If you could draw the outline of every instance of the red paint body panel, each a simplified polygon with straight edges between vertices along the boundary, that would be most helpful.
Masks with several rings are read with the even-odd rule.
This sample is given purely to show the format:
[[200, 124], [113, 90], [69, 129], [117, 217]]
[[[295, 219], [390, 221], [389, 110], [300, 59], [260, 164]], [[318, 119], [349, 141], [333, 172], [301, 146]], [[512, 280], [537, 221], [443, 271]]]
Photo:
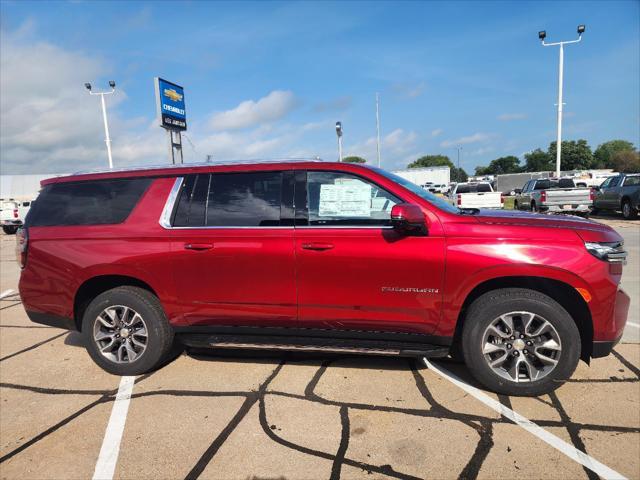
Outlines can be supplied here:
[[[622, 239], [611, 227], [582, 219], [502, 211], [467, 216], [444, 211], [373, 170], [361, 166], [337, 163], [298, 162], [293, 163], [184, 167], [70, 176], [46, 180], [41, 184], [123, 177], [157, 176], [127, 220], [119, 225], [29, 228], [28, 260], [20, 281], [21, 296], [27, 310], [73, 318], [74, 297], [82, 283], [98, 275], [127, 275], [145, 282], [157, 293], [172, 325], [231, 325], [292, 326], [424, 333], [452, 337], [465, 299], [476, 287], [489, 280], [510, 277], [537, 277], [551, 279], [588, 291], [593, 299], [587, 304], [593, 321], [594, 341], [616, 340], [622, 334], [629, 304], [628, 297], [619, 288], [622, 269], [597, 259], [586, 251], [584, 241], [611, 242]], [[351, 172], [373, 181], [408, 203], [418, 204], [427, 216], [428, 236], [402, 236], [389, 228], [286, 228], [164, 229], [158, 221], [176, 176], [206, 172], [289, 170], [326, 170]], [[208, 249], [188, 250], [184, 245], [191, 244]]]

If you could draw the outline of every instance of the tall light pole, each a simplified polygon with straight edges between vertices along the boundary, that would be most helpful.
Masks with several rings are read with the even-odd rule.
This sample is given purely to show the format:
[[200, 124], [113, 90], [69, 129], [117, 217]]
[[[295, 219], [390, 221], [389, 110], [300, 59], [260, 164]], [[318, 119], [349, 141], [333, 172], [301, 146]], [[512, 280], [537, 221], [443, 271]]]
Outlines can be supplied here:
[[90, 95], [100, 95], [101, 99], [102, 110], [104, 126], [105, 130], [105, 141], [107, 149], [109, 168], [113, 170], [113, 164], [111, 148], [111, 140], [109, 135], [109, 131], [107, 117], [105, 99], [105, 95], [114, 94], [116, 84], [114, 80], [109, 81], [110, 91], [100, 92], [96, 92], [92, 91], [92, 87], [90, 83], [85, 83], [85, 87], [88, 91]]
[[376, 144], [377, 148], [377, 165], [379, 169], [381, 165], [380, 137], [380, 127], [379, 104], [379, 95], [380, 94], [376, 93], [376, 124], [377, 140]]
[[336, 132], [338, 139], [338, 154], [339, 162], [342, 162], [343, 157], [342, 152], [342, 137], [343, 133], [341, 121], [337, 121], [339, 122], [336, 122]]
[[561, 147], [563, 100], [563, 75], [564, 53], [564, 45], [580, 42], [585, 29], [585, 25], [579, 25], [577, 28], [578, 38], [577, 40], [549, 43], [545, 43], [546, 31], [542, 31], [538, 32], [539, 39], [541, 40], [543, 46], [559, 46], [559, 80], [558, 87], [557, 120], [557, 132], [556, 155], [556, 177], [560, 178], [561, 166]]
[[457, 168], [460, 169], [460, 153], [463, 147], [459, 146], [458, 148], [457, 146]]

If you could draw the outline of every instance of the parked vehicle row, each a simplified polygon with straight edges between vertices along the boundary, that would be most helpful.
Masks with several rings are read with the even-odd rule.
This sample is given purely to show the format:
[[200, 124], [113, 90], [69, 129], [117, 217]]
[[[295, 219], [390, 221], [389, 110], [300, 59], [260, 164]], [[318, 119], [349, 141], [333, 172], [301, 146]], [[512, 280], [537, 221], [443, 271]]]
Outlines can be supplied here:
[[[555, 389], [571, 376], [579, 361], [608, 355], [622, 336], [630, 300], [619, 285], [626, 256], [621, 236], [608, 226], [584, 219], [535, 215], [524, 212], [460, 208], [385, 170], [353, 164], [302, 161], [249, 164], [188, 166], [71, 175], [42, 181], [42, 190], [17, 237], [17, 255], [22, 268], [19, 286], [22, 302], [31, 321], [81, 331], [89, 354], [104, 369], [117, 375], [137, 375], [159, 367], [168, 356], [175, 339], [191, 347], [297, 349], [413, 356], [461, 356], [477, 380], [494, 391], [510, 395], [539, 395]], [[480, 185], [471, 193], [500, 196]]]

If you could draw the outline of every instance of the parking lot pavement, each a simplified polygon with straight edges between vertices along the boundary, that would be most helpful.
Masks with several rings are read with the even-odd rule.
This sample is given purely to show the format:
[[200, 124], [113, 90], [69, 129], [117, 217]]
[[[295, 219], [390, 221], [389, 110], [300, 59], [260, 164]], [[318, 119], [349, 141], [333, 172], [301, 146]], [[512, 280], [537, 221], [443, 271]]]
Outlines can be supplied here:
[[[629, 478], [640, 478], [640, 345], [634, 342], [617, 345], [614, 355], [594, 361], [589, 367], [581, 363], [573, 379], [552, 394], [534, 398], [505, 397], [483, 391], [479, 393], [532, 421], [561, 446], [554, 446], [514, 422], [452, 382], [454, 376], [474, 386], [463, 365], [443, 360], [428, 369], [421, 360], [378, 357], [311, 355], [285, 353], [263, 354], [236, 351], [183, 354], [156, 372], [136, 378], [115, 465], [114, 478], [213, 478], [217, 479], [278, 478], [363, 478], [598, 478], [593, 471], [568, 457], [574, 448], [586, 453], [609, 469]], [[16, 294], [0, 299], [0, 478], [89, 478], [94, 474], [121, 378], [104, 373], [88, 358], [78, 334], [29, 323]], [[18, 271], [13, 260], [13, 237], [0, 236], [0, 293], [16, 288]], [[633, 226], [616, 227], [623, 235], [631, 252], [630, 265], [638, 265], [638, 235]], [[638, 274], [630, 275], [627, 267], [623, 282], [638, 306]], [[624, 340], [638, 338], [629, 329]]]

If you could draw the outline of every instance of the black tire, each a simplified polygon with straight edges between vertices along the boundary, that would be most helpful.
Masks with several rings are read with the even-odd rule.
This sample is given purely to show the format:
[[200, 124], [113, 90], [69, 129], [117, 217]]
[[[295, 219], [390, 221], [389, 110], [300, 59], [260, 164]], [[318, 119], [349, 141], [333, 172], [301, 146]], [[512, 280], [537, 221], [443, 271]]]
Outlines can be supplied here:
[[[107, 372], [120, 376], [138, 375], [149, 372], [162, 365], [169, 355], [173, 344], [174, 334], [158, 298], [150, 292], [141, 288], [130, 286], [122, 286], [107, 291], [94, 298], [85, 311], [82, 322], [82, 333], [88, 353], [97, 364]], [[125, 306], [134, 310], [143, 318], [146, 325], [147, 335], [146, 348], [135, 360], [128, 363], [118, 363], [110, 360], [101, 353], [93, 335], [95, 323], [99, 314], [105, 309], [117, 305]]]
[[623, 218], [627, 220], [631, 220], [637, 218], [638, 214], [638, 211], [632, 207], [630, 200], [626, 199], [622, 202], [621, 207]]
[[17, 226], [3, 225], [2, 228], [5, 234], [10, 235], [16, 234], [16, 233], [19, 228], [19, 226]]
[[539, 211], [535, 202], [531, 202], [531, 211], [537, 213]]
[[519, 210], [519, 206], [517, 201], [514, 201], [514, 210]]
[[[468, 368], [477, 381], [496, 393], [517, 396], [535, 396], [549, 393], [563, 384], [574, 372], [580, 357], [581, 349], [580, 335], [574, 320], [560, 304], [546, 295], [532, 290], [516, 288], [508, 288], [488, 292], [474, 301], [467, 311], [462, 336], [462, 350]], [[521, 311], [531, 312], [544, 318], [554, 327], [559, 336], [562, 348], [555, 367], [544, 377], [539, 380], [518, 383], [504, 378], [494, 371], [488, 364], [482, 351], [483, 334], [489, 325], [499, 317], [507, 313]]]

